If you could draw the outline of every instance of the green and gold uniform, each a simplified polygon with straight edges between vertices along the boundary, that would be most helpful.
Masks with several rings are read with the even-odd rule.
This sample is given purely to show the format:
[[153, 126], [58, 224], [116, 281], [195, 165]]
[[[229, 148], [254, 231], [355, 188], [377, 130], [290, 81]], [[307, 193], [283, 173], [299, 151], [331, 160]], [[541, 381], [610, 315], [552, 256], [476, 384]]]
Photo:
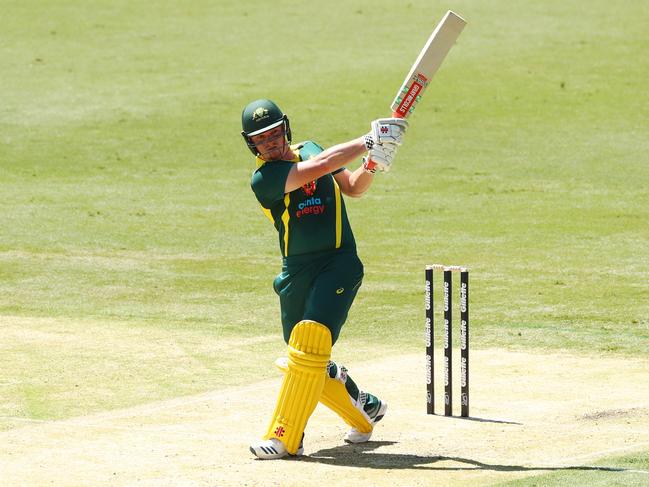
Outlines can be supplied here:
[[273, 223], [278, 233], [280, 250], [283, 258], [282, 272], [274, 279], [273, 286], [280, 299], [284, 339], [288, 343], [293, 326], [303, 320], [313, 320], [328, 327], [335, 342], [362, 281], [363, 267], [357, 255], [354, 237], [349, 223], [340, 189], [333, 176], [338, 171], [321, 177], [289, 193], [284, 193], [285, 186], [289, 171], [294, 163], [309, 159], [324, 150], [318, 144], [308, 141], [290, 147], [297, 156], [294, 161], [276, 161], [266, 162], [257, 158], [258, 169], [252, 175], [251, 186], [264, 212]]

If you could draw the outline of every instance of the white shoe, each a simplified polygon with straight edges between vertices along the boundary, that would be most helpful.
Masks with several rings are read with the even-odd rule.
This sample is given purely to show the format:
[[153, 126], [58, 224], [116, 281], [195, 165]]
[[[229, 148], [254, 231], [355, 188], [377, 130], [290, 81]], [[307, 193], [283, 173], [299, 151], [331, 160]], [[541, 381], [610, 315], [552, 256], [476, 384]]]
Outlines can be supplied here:
[[[368, 433], [362, 433], [353, 428], [345, 435], [344, 441], [348, 443], [361, 443], [369, 441], [372, 435], [373, 430]], [[370, 422], [372, 426], [373, 426], [384, 417], [387, 409], [387, 403], [381, 401], [380, 407], [377, 412], [374, 416], [370, 418]]]
[[[260, 459], [279, 459], [291, 455], [286, 449], [285, 445], [279, 440], [275, 438], [272, 438], [268, 440], [261, 440], [250, 445], [250, 450], [254, 455]], [[304, 451], [303, 444], [303, 440], [302, 440], [296, 453], [296, 456], [303, 455]]]

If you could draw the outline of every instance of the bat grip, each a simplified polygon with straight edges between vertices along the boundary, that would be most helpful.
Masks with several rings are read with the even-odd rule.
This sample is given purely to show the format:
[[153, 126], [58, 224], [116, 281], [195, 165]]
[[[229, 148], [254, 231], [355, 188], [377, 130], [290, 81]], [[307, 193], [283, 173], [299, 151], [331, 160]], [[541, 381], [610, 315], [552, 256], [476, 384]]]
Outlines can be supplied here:
[[[377, 164], [369, 158], [368, 158], [364, 165], [365, 169], [366, 169], [371, 172], [375, 172]], [[401, 114], [393, 111], [392, 116], [394, 118], [406, 118]]]

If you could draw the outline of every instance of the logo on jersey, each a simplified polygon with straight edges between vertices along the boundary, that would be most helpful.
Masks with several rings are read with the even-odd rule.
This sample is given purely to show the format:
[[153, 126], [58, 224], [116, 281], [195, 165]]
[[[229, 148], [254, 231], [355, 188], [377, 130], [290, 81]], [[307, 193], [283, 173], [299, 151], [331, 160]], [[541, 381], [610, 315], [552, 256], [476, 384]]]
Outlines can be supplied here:
[[314, 181], [309, 182], [302, 186], [302, 189], [306, 195], [307, 196], [313, 196], [317, 188], [317, 180], [312, 180]]
[[306, 215], [317, 215], [321, 214], [325, 212], [325, 206], [322, 202], [320, 198], [312, 197], [298, 204], [298, 211], [296, 212], [296, 216], [298, 219]]

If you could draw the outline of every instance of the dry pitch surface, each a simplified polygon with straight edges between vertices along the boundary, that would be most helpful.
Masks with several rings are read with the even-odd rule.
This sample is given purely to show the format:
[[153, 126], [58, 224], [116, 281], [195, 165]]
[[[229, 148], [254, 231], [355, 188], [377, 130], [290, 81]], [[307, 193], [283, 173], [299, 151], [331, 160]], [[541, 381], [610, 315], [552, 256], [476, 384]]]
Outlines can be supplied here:
[[248, 450], [248, 442], [264, 430], [281, 377], [246, 386], [61, 421], [25, 423], [0, 434], [0, 467], [4, 485], [308, 485], [315, 479], [326, 479], [329, 485], [357, 484], [382, 485], [483, 485], [563, 469], [591, 469], [596, 459], [649, 448], [649, 360], [611, 358], [601, 359], [563, 354], [547, 355], [486, 350], [472, 353], [472, 418], [468, 420], [425, 415], [422, 355], [388, 357], [380, 363], [359, 365], [350, 370], [357, 381], [386, 399], [390, 406], [385, 419], [378, 425], [372, 442], [358, 446], [345, 445], [341, 440], [346, 428], [330, 411], [319, 405], [306, 431], [305, 458], [276, 461], [253, 460]]

